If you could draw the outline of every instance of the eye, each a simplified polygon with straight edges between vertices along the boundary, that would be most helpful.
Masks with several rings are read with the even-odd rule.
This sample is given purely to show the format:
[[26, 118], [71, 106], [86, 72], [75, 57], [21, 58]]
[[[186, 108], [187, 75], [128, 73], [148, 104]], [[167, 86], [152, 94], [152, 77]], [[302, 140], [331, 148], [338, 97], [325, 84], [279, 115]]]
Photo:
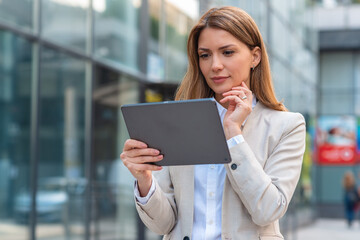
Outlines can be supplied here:
[[230, 56], [235, 52], [232, 50], [226, 50], [222, 53], [226, 56]]
[[200, 55], [199, 53], [199, 58], [206, 59], [211, 55], [207, 53], [201, 53]]

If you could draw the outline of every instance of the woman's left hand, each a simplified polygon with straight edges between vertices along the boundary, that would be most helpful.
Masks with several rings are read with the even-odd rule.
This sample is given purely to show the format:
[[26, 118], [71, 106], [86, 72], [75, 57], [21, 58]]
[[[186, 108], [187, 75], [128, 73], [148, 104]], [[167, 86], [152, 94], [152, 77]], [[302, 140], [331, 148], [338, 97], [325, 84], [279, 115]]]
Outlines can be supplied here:
[[224, 130], [226, 138], [229, 139], [237, 135], [241, 134], [241, 126], [251, 112], [252, 110], [252, 93], [243, 81], [239, 87], [233, 87], [230, 91], [223, 93], [224, 98], [219, 101], [223, 104], [228, 103], [227, 113], [225, 115], [223, 125], [224, 123]]

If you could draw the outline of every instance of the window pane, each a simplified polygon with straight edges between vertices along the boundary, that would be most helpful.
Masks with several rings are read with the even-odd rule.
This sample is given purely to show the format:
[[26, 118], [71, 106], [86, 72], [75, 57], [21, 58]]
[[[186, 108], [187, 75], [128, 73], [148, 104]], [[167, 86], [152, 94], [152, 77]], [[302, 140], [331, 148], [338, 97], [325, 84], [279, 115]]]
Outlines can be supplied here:
[[319, 185], [319, 190], [318, 194], [319, 202], [324, 203], [338, 203], [343, 201], [342, 183], [342, 179], [346, 171], [353, 170], [353, 167], [339, 166], [334, 167], [332, 166], [322, 166], [318, 173], [319, 176], [317, 176], [319, 179], [318, 183]]
[[137, 225], [138, 218], [133, 199], [133, 190], [134, 178], [123, 164], [119, 157], [123, 147], [124, 142], [128, 137], [128, 133], [121, 114], [120, 108], [122, 104], [134, 103], [138, 102], [139, 96], [139, 87], [137, 81], [124, 75], [121, 75], [104, 68], [98, 67], [95, 74], [95, 83], [93, 96], [94, 102], [94, 124], [93, 145], [95, 177], [93, 192], [94, 199], [92, 200], [96, 208], [96, 215], [92, 223], [95, 230], [94, 235], [99, 237], [102, 240], [108, 239], [108, 235], [115, 239], [137, 239], [138, 230]]
[[291, 1], [285, 0], [273, 0], [269, 2], [271, 5], [271, 6], [276, 13], [278, 15], [283, 19], [289, 22], [290, 22], [290, 5]]
[[351, 89], [354, 87], [353, 80], [353, 58], [351, 52], [337, 52], [333, 53], [324, 53], [320, 55], [320, 60], [321, 64], [320, 68], [321, 74], [320, 84], [322, 89]]
[[87, 13], [89, 6], [89, 0], [81, 1], [64, 1], [46, 0], [42, 0], [42, 36], [58, 44], [75, 49], [81, 51], [85, 52], [86, 47], [87, 21]]
[[[303, 46], [297, 45], [296, 48], [293, 44], [292, 50], [293, 49], [291, 53], [293, 57], [290, 63], [295, 72], [297, 72], [304, 78], [308, 81], [314, 84], [318, 83], [317, 82], [317, 78], [316, 74], [317, 68], [317, 59], [315, 54], [307, 49], [303, 48]], [[300, 42], [291, 42], [295, 44]]]
[[290, 48], [290, 43], [291, 39], [288, 37], [293, 35], [291, 33], [285, 24], [279, 16], [274, 14], [271, 14], [270, 19], [271, 17], [270, 37], [270, 41], [271, 45], [269, 46], [271, 50], [277, 58], [282, 58], [283, 60], [287, 60], [291, 61], [292, 48], [291, 50]]
[[291, 92], [289, 93], [291, 96], [291, 105], [286, 105], [289, 109], [291, 111], [296, 112], [315, 114], [317, 105], [316, 98], [316, 86], [308, 82], [294, 74], [291, 74]]
[[[356, 53], [354, 71], [355, 77], [354, 75], [355, 81], [355, 89], [356, 93], [355, 100], [355, 113], [358, 115], [360, 115], [360, 54], [358, 53]], [[360, 139], [360, 136], [359, 137]]]
[[[174, 82], [180, 82], [183, 78], [187, 68], [187, 52], [186, 47], [188, 35], [195, 22], [197, 15], [193, 15], [185, 10], [180, 8], [176, 4], [175, 6], [175, 1], [166, 0], [166, 5], [166, 60], [166, 71], [165, 77], [167, 81]], [[191, 1], [195, 7], [197, 6], [195, 1]]]
[[320, 110], [320, 114], [353, 114], [354, 112], [353, 103], [354, 99], [353, 94], [351, 90], [347, 91], [331, 91], [327, 90], [326, 92], [323, 92], [320, 100], [321, 102]]
[[291, 73], [288, 68], [287, 68], [279, 61], [278, 61], [274, 58], [271, 59], [272, 74], [274, 85], [276, 96], [278, 100], [284, 100], [284, 103], [286, 107], [288, 103], [290, 104], [291, 99], [291, 94], [288, 89], [291, 89], [291, 85], [292, 83], [290, 78], [289, 80], [289, 75], [290, 77]]
[[360, 53], [358, 52], [353, 55], [355, 55], [354, 70], [355, 87], [359, 90], [360, 90]]
[[[355, 95], [355, 114], [358, 116], [360, 116], [360, 89], [357, 89], [357, 93]], [[359, 137], [360, 139], [360, 136]]]
[[165, 75], [164, 47], [165, 37], [165, 10], [164, 6], [161, 1], [157, 0], [149, 0], [149, 15], [150, 19], [149, 28], [149, 48], [147, 66], [147, 74], [148, 78], [152, 80], [157, 82], [164, 81]]
[[94, 47], [96, 56], [105, 60], [109, 60], [115, 64], [119, 64], [130, 68], [134, 70], [139, 70], [138, 57], [139, 31], [139, 10], [141, 1], [128, 0], [112, 1], [99, 0], [94, 2], [95, 30], [95, 40]]
[[83, 239], [84, 229], [84, 214], [86, 181], [84, 177], [84, 109], [85, 101], [84, 97], [85, 83], [85, 62], [44, 47], [41, 52], [41, 87], [40, 96], [39, 151], [37, 206], [38, 213], [36, 234], [38, 239], [65, 239], [65, 235], [68, 239]]
[[33, 0], [1, 0], [0, 3], [0, 21], [4, 21], [3, 22], [17, 25], [19, 27], [26, 29], [31, 29], [33, 26]]
[[30, 122], [31, 97], [32, 59], [32, 47], [30, 43], [9, 33], [0, 30], [0, 133], [0, 234], [2, 240], [13, 240], [11, 239], [26, 240], [29, 236], [29, 215], [31, 211], [30, 182]]

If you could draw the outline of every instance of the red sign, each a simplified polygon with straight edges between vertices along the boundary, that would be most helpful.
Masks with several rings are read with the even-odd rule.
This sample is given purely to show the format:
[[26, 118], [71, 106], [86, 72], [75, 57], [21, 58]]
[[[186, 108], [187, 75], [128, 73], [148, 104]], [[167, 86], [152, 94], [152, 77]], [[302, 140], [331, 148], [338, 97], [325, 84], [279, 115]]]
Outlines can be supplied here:
[[323, 144], [325, 145], [318, 146], [318, 160], [319, 164], [323, 164], [344, 165], [351, 165], [355, 163], [356, 157], [356, 147], [353, 145], [346, 145], [340, 146], [342, 145]]
[[318, 124], [316, 134], [317, 160], [318, 164], [323, 165], [352, 165], [357, 163], [357, 146], [356, 142], [357, 138], [356, 133], [356, 120], [354, 116], [345, 116], [322, 116], [318, 118]]

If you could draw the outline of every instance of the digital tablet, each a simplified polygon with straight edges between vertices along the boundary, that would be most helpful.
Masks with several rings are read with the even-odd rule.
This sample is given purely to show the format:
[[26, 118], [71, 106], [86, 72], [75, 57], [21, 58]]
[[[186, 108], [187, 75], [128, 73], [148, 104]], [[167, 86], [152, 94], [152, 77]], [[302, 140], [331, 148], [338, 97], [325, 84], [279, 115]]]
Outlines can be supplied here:
[[183, 165], [206, 164], [222, 164], [231, 162], [230, 155], [217, 107], [216, 102], [212, 99], [203, 99], [179, 101], [173, 101], [124, 105], [121, 108], [122, 112], [130, 138], [144, 142], [150, 147], [159, 150], [164, 156], [162, 160], [154, 164], [164, 166]]

